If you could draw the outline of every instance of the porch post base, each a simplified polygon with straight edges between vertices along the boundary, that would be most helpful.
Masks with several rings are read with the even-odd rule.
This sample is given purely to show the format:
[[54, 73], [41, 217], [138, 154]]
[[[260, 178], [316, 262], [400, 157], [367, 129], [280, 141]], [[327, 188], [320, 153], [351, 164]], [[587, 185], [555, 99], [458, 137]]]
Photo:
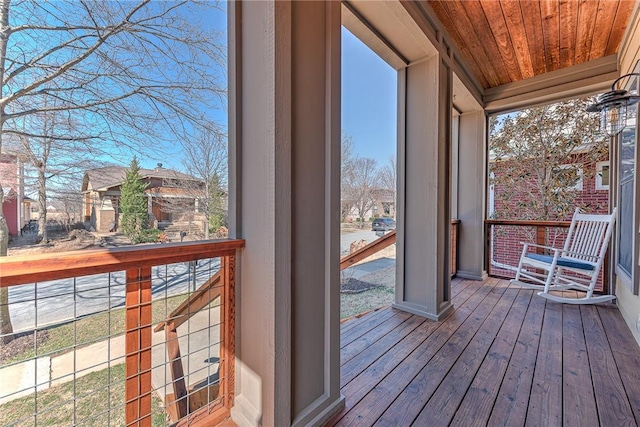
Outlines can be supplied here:
[[[292, 427], [305, 426], [311, 426], [322, 425], [334, 415], [341, 411], [345, 406], [345, 398], [341, 393], [337, 399], [332, 402], [327, 401], [331, 398], [325, 395], [325, 398], [319, 399], [314, 404], [308, 406], [312, 409], [302, 413], [292, 422]], [[316, 412], [322, 406], [326, 406], [312, 418], [314, 412]]]
[[439, 321], [447, 317], [454, 308], [454, 307], [450, 302], [446, 302], [442, 304], [439, 310], [435, 313], [430, 312], [425, 307], [405, 302], [401, 302], [399, 303], [393, 303], [392, 308], [398, 309], [403, 311], [423, 317], [435, 321]]
[[234, 405], [231, 410], [231, 419], [240, 427], [249, 427], [258, 426], [261, 424], [262, 414], [250, 401], [241, 394], [235, 397], [234, 401]]
[[458, 270], [456, 273], [455, 277], [465, 279], [479, 281], [483, 281], [487, 279], [488, 275], [486, 271], [483, 271], [480, 273], [473, 271], [464, 271]]

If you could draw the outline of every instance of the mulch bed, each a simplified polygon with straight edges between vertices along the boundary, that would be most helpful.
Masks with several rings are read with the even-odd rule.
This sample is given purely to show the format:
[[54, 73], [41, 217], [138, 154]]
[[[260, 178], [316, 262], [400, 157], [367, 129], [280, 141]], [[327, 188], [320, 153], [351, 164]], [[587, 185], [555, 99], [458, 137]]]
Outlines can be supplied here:
[[353, 278], [349, 278], [341, 282], [341, 293], [359, 293], [363, 292], [380, 287], [380, 285], [373, 284], [368, 282], [366, 282]]
[[[21, 353], [26, 350], [34, 347], [34, 332], [28, 332], [30, 333], [19, 334], [9, 343], [5, 345], [0, 345], [0, 364], [3, 364], [16, 355]], [[50, 332], [42, 330], [37, 332], [35, 340], [35, 347], [39, 346], [47, 340]]]

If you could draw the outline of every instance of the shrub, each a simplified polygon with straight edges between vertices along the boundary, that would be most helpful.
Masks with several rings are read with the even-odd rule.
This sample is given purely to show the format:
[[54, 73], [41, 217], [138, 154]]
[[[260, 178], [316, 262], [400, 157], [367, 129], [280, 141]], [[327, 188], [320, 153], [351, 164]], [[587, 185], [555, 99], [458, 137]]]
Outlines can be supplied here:
[[121, 187], [120, 206], [122, 210], [122, 215], [121, 228], [124, 234], [128, 237], [135, 243], [145, 241], [146, 230], [148, 226], [147, 199], [144, 193], [147, 185], [143, 181], [139, 171], [140, 169], [135, 155], [127, 172], [126, 170], [125, 180]]
[[132, 238], [132, 242], [136, 244], [141, 243], [152, 243], [161, 241], [161, 238], [164, 233], [158, 229], [142, 229], [139, 233]]

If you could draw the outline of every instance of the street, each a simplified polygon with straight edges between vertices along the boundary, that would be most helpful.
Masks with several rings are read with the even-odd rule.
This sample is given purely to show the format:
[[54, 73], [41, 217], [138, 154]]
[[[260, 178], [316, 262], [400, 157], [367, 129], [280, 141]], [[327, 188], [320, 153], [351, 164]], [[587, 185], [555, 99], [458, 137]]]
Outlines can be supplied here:
[[341, 233], [340, 244], [340, 249], [341, 257], [349, 252], [350, 244], [355, 241], [364, 240], [369, 243], [375, 240], [379, 237], [376, 233], [369, 228], [366, 228], [360, 231], [345, 233]]
[[[112, 308], [125, 307], [125, 275], [123, 271], [106, 274], [102, 274], [16, 286], [9, 288], [9, 307], [14, 333], [65, 322], [77, 318]], [[219, 258], [198, 260], [195, 274], [191, 263], [181, 263], [152, 267], [152, 294], [154, 299], [176, 295], [193, 291], [219, 270]]]

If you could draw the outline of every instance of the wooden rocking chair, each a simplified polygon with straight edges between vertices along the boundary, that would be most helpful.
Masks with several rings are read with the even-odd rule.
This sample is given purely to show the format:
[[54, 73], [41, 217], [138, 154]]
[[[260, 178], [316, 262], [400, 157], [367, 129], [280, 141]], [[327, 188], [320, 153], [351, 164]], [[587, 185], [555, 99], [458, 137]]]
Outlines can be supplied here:
[[[541, 290], [538, 295], [553, 301], [572, 304], [587, 304], [611, 301], [617, 297], [613, 295], [604, 295], [592, 296], [603, 263], [616, 215], [615, 207], [610, 215], [582, 214], [578, 208], [574, 214], [563, 249], [522, 242], [524, 246], [516, 273], [516, 277], [510, 282], [525, 288]], [[568, 290], [570, 289], [586, 292], [586, 296], [581, 298], [569, 298], [551, 294], [552, 290]], [[530, 252], [529, 248], [541, 248], [547, 251], [547, 255]], [[532, 283], [522, 282], [522, 278]]]

